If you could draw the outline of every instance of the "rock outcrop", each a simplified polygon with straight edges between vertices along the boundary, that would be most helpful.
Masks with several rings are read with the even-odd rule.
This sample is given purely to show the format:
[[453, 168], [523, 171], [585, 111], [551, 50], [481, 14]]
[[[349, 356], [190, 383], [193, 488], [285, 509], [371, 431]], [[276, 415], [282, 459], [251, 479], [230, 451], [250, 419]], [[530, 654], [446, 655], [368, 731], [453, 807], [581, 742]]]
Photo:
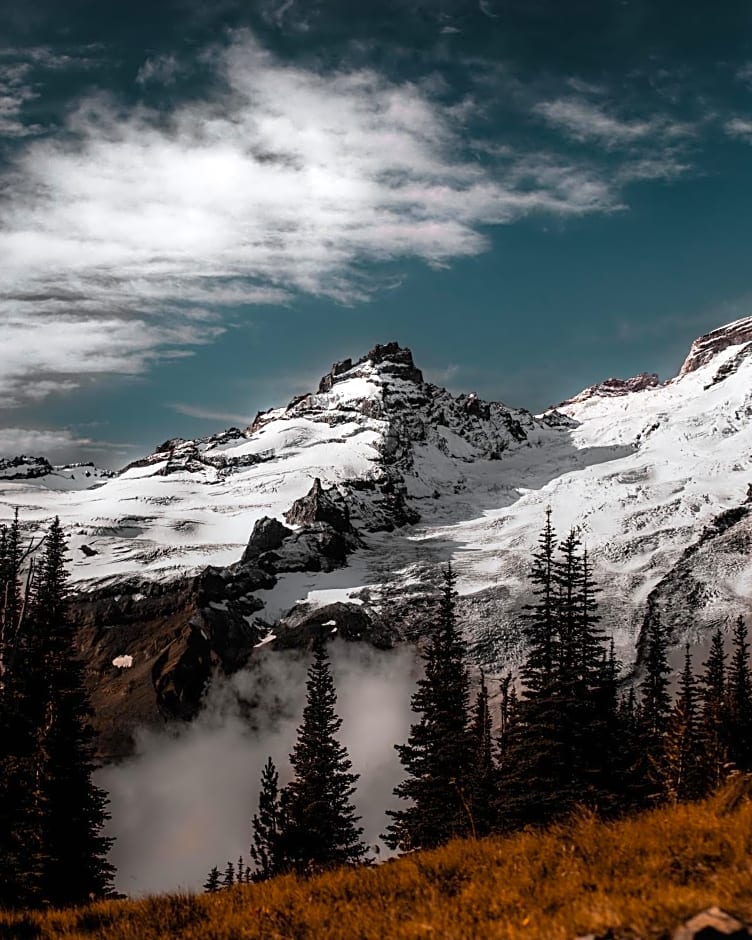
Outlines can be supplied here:
[[576, 395], [552, 407], [553, 409], [557, 409], [585, 401], [594, 397], [620, 397], [660, 386], [661, 382], [657, 374], [644, 372], [628, 379], [610, 378], [586, 388]]
[[[726, 349], [732, 346], [745, 346], [752, 343], [752, 317], [746, 317], [733, 322], [711, 331], [698, 338], [693, 342], [689, 352], [679, 372], [679, 378], [702, 367]], [[752, 345], [747, 351], [752, 350]]]

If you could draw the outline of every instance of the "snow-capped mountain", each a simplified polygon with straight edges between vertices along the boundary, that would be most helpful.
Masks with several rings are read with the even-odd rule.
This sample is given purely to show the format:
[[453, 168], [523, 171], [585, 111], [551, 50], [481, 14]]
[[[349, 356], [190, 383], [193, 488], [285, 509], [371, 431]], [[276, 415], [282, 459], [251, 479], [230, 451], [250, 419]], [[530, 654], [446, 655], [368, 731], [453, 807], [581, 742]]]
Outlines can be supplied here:
[[[191, 714], [212, 664], [235, 669], [258, 645], [294, 643], [312, 623], [334, 620], [345, 634], [387, 644], [411, 629], [411, 615], [438, 564], [452, 558], [477, 656], [491, 666], [518, 650], [517, 608], [524, 602], [529, 555], [550, 504], [559, 533], [578, 525], [599, 573], [606, 622], [613, 625], [621, 658], [634, 661], [645, 615], [659, 610], [680, 644], [690, 626], [697, 631], [750, 607], [752, 523], [747, 495], [752, 476], [752, 317], [697, 339], [677, 377], [663, 383], [647, 373], [628, 380], [608, 379], [539, 416], [467, 395], [456, 396], [425, 381], [408, 351], [393, 343], [376, 347], [360, 360], [336, 363], [314, 392], [258, 416], [248, 429], [232, 429], [197, 441], [171, 440], [109, 480], [98, 475], [89, 489], [61, 488], [53, 471], [13, 474], [0, 467], [0, 513], [8, 518], [17, 506], [26, 526], [36, 529], [58, 513], [71, 537], [72, 573], [81, 593], [82, 644], [108, 694], [95, 703], [106, 713], [129, 699], [141, 701], [134, 718], [148, 719], [155, 695], [163, 714]], [[381, 622], [379, 601], [385, 589], [402, 609], [401, 627]]]

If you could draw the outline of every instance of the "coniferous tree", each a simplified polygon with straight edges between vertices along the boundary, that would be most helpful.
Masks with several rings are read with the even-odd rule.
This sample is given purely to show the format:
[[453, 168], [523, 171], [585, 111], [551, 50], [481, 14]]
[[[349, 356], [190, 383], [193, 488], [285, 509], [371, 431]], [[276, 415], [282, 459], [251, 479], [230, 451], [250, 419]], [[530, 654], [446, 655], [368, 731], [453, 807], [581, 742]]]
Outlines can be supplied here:
[[205, 893], [215, 893], [219, 891], [221, 886], [221, 875], [217, 866], [214, 866], [210, 871], [207, 877], [207, 879], [203, 886]]
[[270, 756], [262, 771], [258, 810], [252, 820], [252, 843], [250, 849], [250, 855], [256, 867], [253, 878], [258, 881], [268, 879], [284, 869], [284, 861], [281, 855], [281, 811], [278, 772]]
[[733, 653], [728, 672], [727, 695], [729, 730], [728, 736], [730, 760], [737, 769], [746, 772], [752, 771], [752, 678], [750, 674], [748, 631], [744, 618], [740, 615], [735, 622], [733, 634]]
[[474, 706], [469, 730], [472, 750], [472, 762], [470, 770], [469, 793], [469, 804], [471, 815], [471, 828], [473, 836], [484, 836], [492, 831], [495, 821], [496, 778], [497, 774], [493, 754], [492, 726], [489, 705], [489, 694], [484, 674], [481, 672], [481, 682]]
[[671, 709], [671, 698], [669, 690], [669, 677], [671, 672], [667, 657], [668, 639], [657, 612], [651, 610], [646, 627], [644, 663], [644, 675], [639, 687], [640, 696], [637, 717], [638, 762], [635, 768], [636, 796], [641, 803], [656, 798], [661, 794], [661, 768], [663, 756], [663, 740], [668, 726]]
[[221, 886], [224, 888], [232, 887], [235, 883], [235, 868], [232, 861], [228, 861], [222, 879]]
[[11, 526], [3, 529], [0, 539], [0, 576], [2, 592], [2, 607], [0, 617], [0, 906], [34, 906], [42, 897], [41, 807], [36, 795], [37, 737], [41, 719], [40, 704], [47, 690], [33, 679], [38, 670], [39, 657], [33, 634], [28, 628], [28, 618], [24, 616], [21, 586], [21, 568], [22, 556], [18, 513]]
[[396, 747], [407, 776], [394, 790], [395, 795], [411, 804], [402, 809], [388, 811], [393, 820], [384, 837], [389, 847], [405, 850], [434, 847], [454, 837], [468, 835], [472, 830], [468, 799], [473, 759], [471, 739], [468, 730], [469, 706], [469, 681], [464, 643], [456, 622], [455, 607], [455, 579], [450, 564], [443, 572], [444, 583], [436, 628], [429, 640], [423, 658], [425, 671], [412, 698], [411, 708], [420, 718], [411, 728], [407, 743]]
[[712, 790], [718, 787], [726, 777], [729, 769], [728, 732], [728, 714], [726, 694], [726, 658], [722, 631], [718, 629], [713, 633], [709, 655], [700, 677], [701, 719], [701, 734], [703, 745], [705, 780], [706, 789]]
[[556, 538], [549, 508], [546, 512], [546, 521], [533, 556], [530, 573], [533, 602], [524, 608], [523, 632], [526, 640], [525, 658], [521, 670], [522, 693], [515, 709], [515, 719], [506, 730], [497, 807], [497, 817], [501, 828], [515, 828], [554, 817], [559, 805], [557, 789], [564, 758], [560, 727], [561, 716], [560, 705], [559, 667], [561, 659], [558, 598], [554, 581]]
[[664, 739], [664, 749], [661, 771], [665, 798], [674, 803], [698, 798], [702, 792], [702, 775], [700, 769], [702, 755], [698, 721], [696, 682], [693, 672], [689, 644], [685, 648], [685, 660], [677, 697], [670, 715]]
[[364, 860], [367, 849], [361, 839], [362, 829], [357, 826], [359, 818], [351, 801], [358, 775], [351, 772], [351, 765], [346, 748], [336, 740], [342, 721], [335, 712], [336, 695], [324, 638], [319, 635], [314, 644], [314, 654], [307, 678], [307, 700], [294, 749], [290, 757], [295, 776], [281, 793], [281, 816], [280, 855], [285, 868], [305, 873], [333, 866], [360, 863]]
[[[59, 520], [55, 519], [45, 538], [41, 562], [37, 565], [28, 609], [20, 611], [11, 649], [6, 657], [0, 716], [2, 721], [4, 750], [1, 765], [3, 808], [0, 812], [0, 840], [12, 861], [11, 877], [3, 881], [3, 903], [37, 905], [42, 903], [59, 905], [79, 903], [110, 894], [113, 868], [105, 859], [112, 841], [100, 834], [107, 817], [107, 796], [93, 782], [94, 762], [94, 733], [88, 722], [90, 710], [83, 678], [83, 669], [74, 652], [73, 625], [69, 618], [65, 542]], [[12, 819], [13, 831], [7, 832], [7, 818]]]
[[531, 569], [535, 602], [526, 609], [525, 633], [529, 643], [522, 671], [523, 688], [516, 721], [511, 730], [499, 801], [499, 814], [508, 827], [547, 822], [568, 812], [579, 802], [601, 807], [612, 801], [613, 775], [608, 763], [615, 748], [616, 685], [602, 632], [599, 628], [595, 587], [586, 551], [582, 551], [578, 533], [573, 530], [555, 551], [555, 540], [549, 511]]

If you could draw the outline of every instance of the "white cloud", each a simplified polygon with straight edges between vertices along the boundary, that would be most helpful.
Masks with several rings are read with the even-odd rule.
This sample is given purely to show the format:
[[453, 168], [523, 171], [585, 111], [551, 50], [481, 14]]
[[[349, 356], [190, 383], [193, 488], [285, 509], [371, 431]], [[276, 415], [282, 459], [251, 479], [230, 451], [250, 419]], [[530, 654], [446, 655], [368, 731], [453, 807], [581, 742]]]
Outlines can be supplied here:
[[135, 79], [139, 85], [146, 85], [153, 82], [158, 84], [167, 85], [174, 84], [177, 78], [182, 71], [182, 67], [176, 56], [171, 54], [147, 58], [139, 69]]
[[627, 119], [617, 116], [603, 105], [594, 103], [583, 97], [569, 97], [540, 102], [534, 107], [534, 111], [543, 117], [547, 122], [575, 140], [583, 142], [594, 141], [609, 149], [627, 147], [641, 143], [655, 141], [658, 137], [675, 139], [692, 133], [692, 129], [687, 125], [679, 123], [664, 115], [654, 115], [648, 118]]
[[752, 120], [745, 118], [736, 117], [726, 122], [724, 128], [728, 136], [752, 142]]
[[0, 457], [12, 457], [21, 455], [45, 457], [53, 462], [75, 459], [81, 453], [81, 449], [92, 443], [90, 439], [77, 436], [70, 431], [65, 429], [49, 430], [14, 428], [0, 428]]
[[218, 422], [229, 422], [234, 425], [242, 428], [248, 426], [252, 421], [252, 417], [222, 410], [214, 410], [183, 403], [171, 403], [168, 407], [180, 414], [197, 419]]
[[[7, 353], [0, 364], [0, 392], [17, 400], [40, 394], [40, 379], [66, 386], [84, 374], [139, 372], [159, 358], [212, 339], [222, 328], [205, 311], [258, 303], [282, 303], [300, 291], [352, 304], [367, 297], [377, 283], [364, 277], [362, 263], [414, 257], [436, 267], [487, 248], [483, 226], [508, 223], [536, 211], [565, 216], [614, 210], [620, 203], [611, 183], [593, 169], [537, 156], [500, 157], [492, 170], [466, 156], [465, 109], [446, 109], [429, 88], [393, 83], [371, 70], [320, 72], [280, 62], [247, 32], [239, 32], [226, 46], [209, 49], [202, 61], [216, 72], [217, 84], [202, 100], [186, 100], [167, 114], [141, 106], [128, 108], [106, 96], [87, 98], [71, 111], [58, 135], [26, 141], [14, 165], [0, 180], [0, 302], [0, 342]], [[174, 68], [168, 56], [158, 68]]]

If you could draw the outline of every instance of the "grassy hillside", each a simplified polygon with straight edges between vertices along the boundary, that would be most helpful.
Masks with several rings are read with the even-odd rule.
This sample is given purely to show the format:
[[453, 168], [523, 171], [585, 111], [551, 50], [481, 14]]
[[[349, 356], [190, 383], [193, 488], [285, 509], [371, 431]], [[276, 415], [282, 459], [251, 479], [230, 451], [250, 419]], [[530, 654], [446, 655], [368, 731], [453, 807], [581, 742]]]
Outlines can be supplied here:
[[607, 825], [585, 814], [546, 832], [526, 832], [507, 838], [454, 842], [439, 850], [416, 854], [372, 868], [333, 871], [308, 880], [283, 877], [261, 885], [236, 887], [211, 896], [170, 895], [129, 902], [103, 902], [80, 909], [34, 913], [0, 913], [0, 937], [118, 940], [258, 940], [373, 938], [465, 940], [475, 937], [515, 940], [570, 940], [579, 934], [630, 924], [647, 938], [654, 937], [714, 902], [752, 920], [752, 802], [739, 802], [727, 792], [704, 803], [657, 810]]

